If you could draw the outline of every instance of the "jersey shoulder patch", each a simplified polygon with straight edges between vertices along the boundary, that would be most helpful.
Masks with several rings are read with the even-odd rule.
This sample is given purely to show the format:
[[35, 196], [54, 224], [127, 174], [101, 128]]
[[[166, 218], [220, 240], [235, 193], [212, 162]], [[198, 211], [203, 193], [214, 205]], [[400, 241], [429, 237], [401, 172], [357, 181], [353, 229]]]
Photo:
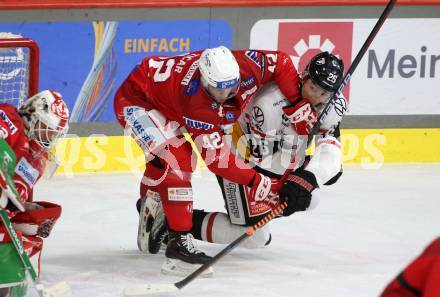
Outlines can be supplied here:
[[264, 69], [264, 63], [265, 65], [264, 58], [264, 57], [262, 53], [254, 50], [248, 50], [245, 52], [245, 56], [257, 65], [260, 69]]
[[18, 130], [18, 129], [11, 119], [8, 116], [6, 112], [2, 109], [0, 109], [0, 120], [4, 121], [8, 126], [11, 132], [11, 135], [14, 135]]

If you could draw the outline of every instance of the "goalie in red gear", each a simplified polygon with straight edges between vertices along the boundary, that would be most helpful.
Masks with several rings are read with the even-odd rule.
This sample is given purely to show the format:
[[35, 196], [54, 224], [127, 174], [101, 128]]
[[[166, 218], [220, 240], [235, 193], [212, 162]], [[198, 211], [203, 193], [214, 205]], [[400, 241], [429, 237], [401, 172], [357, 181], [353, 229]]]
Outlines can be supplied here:
[[[33, 201], [33, 188], [42, 175], [48, 159], [49, 149], [53, 147], [58, 139], [65, 136], [68, 128], [68, 110], [60, 94], [47, 89], [24, 101], [18, 108], [10, 104], [0, 104], [0, 135], [3, 147], [2, 153], [12, 150], [15, 154], [17, 163], [12, 175], [2, 167], [0, 177], [0, 206], [9, 216], [15, 230], [23, 242], [23, 246], [35, 267], [35, 271], [39, 272], [39, 261], [43, 243], [42, 238], [48, 237], [54, 225], [61, 213], [61, 206], [48, 202], [39, 202]], [[0, 222], [0, 246], [6, 247], [11, 241], [5, 228]], [[7, 258], [1, 258], [0, 263], [0, 275], [2, 275], [2, 269], [7, 269], [10, 264]]]
[[262, 200], [266, 199], [272, 191], [277, 190], [277, 184], [267, 176], [259, 173], [234, 155], [223, 138], [224, 130], [236, 121], [251, 99], [262, 86], [275, 81], [287, 99], [296, 99], [298, 95], [298, 75], [289, 56], [283, 52], [251, 50], [239, 51], [231, 51], [224, 47], [219, 47], [175, 57], [150, 57], [143, 60], [122, 84], [115, 96], [115, 110], [117, 118], [123, 127], [127, 128], [147, 155], [147, 166], [141, 189], [141, 197], [149, 197], [138, 202], [141, 217], [138, 240], [139, 249], [144, 251], [148, 249], [147, 238], [152, 225], [153, 209], [160, 210], [154, 198], [160, 198], [170, 231], [170, 235], [166, 252], [167, 261], [163, 267], [163, 272], [169, 272], [175, 261], [202, 265], [211, 259], [193, 246], [190, 232], [192, 225], [192, 198], [191, 175], [196, 165], [196, 157], [189, 142], [184, 139], [181, 129], [188, 131], [210, 170], [218, 175], [251, 188], [254, 196]]

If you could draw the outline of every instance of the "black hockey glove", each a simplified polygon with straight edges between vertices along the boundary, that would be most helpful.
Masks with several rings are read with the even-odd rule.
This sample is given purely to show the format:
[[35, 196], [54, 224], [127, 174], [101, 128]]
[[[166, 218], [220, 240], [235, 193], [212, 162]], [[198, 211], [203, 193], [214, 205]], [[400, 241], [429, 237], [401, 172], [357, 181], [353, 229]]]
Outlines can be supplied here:
[[287, 202], [287, 206], [283, 212], [283, 216], [289, 216], [297, 211], [303, 211], [307, 209], [310, 205], [312, 195], [312, 191], [318, 186], [315, 175], [307, 170], [298, 169], [289, 176], [284, 183], [279, 192], [280, 203]]

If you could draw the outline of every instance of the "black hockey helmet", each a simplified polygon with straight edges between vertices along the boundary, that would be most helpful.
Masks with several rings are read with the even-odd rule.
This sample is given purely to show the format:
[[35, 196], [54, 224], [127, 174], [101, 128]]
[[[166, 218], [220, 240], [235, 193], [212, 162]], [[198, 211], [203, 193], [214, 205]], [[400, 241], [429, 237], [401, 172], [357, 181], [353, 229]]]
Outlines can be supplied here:
[[323, 89], [330, 92], [336, 92], [342, 80], [343, 76], [343, 72], [344, 68], [343, 61], [335, 56], [326, 51], [318, 54], [313, 57], [305, 68], [304, 79], [310, 78], [312, 81]]

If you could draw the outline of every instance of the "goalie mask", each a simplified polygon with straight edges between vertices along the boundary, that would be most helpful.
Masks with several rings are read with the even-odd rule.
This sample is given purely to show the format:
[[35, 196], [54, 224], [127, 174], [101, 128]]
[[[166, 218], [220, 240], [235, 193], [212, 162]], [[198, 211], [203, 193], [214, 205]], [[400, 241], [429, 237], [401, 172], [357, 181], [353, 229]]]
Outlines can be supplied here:
[[216, 102], [221, 103], [235, 96], [238, 91], [240, 83], [240, 72], [238, 63], [230, 50], [223, 46], [221, 46], [216, 48], [208, 49], [202, 52], [199, 62], [199, 68], [201, 76], [202, 85], [207, 92]]
[[69, 114], [68, 109], [60, 94], [51, 90], [45, 90], [24, 101], [19, 108], [19, 113], [27, 129], [27, 135], [31, 141], [33, 140], [44, 149], [49, 149], [55, 144], [58, 139], [64, 137], [68, 129], [68, 122]]

